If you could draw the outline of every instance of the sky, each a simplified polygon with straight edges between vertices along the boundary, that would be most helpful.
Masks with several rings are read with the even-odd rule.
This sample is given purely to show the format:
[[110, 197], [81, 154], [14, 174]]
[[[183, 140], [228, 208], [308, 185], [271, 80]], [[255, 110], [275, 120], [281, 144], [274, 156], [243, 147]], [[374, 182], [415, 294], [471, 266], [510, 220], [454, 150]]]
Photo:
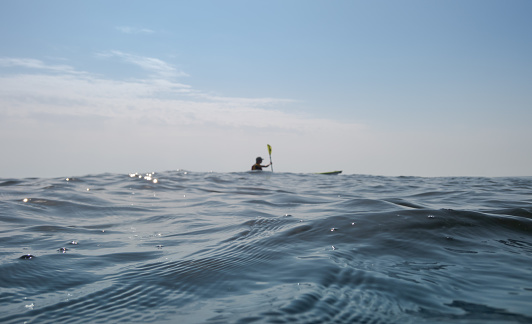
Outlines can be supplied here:
[[121, 0], [111, 1], [29, 0], [0, 2], [0, 178], [67, 177], [106, 173], [155, 172], [181, 169], [200, 172], [236, 172], [249, 170], [258, 155], [269, 161], [267, 144], [271, 144], [274, 172], [306, 173], [341, 170], [345, 173], [393, 176], [532, 176], [532, 0], [363, 1], [353, 0], [190, 1], [170, 0], [151, 1]]

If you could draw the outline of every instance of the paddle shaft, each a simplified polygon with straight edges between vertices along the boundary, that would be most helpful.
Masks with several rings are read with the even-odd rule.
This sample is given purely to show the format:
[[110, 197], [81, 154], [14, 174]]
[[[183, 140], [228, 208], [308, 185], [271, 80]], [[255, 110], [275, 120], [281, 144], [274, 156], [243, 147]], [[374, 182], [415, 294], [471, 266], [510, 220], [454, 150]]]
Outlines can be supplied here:
[[270, 162], [271, 171], [273, 172], [273, 168], [271, 156], [272, 149], [270, 145], [268, 143], [267, 146], [269, 154]]

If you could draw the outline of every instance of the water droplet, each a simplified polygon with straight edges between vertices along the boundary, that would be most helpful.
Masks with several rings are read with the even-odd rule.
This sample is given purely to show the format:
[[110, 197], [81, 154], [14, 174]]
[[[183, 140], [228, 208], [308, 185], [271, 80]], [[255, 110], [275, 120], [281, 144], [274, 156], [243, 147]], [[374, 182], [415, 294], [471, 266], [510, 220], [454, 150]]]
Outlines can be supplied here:
[[25, 198], [24, 197], [23, 202], [25, 202], [25, 203], [29, 201], [31, 199]]
[[19, 258], [21, 259], [28, 260], [35, 258], [36, 257], [30, 254], [25, 254], [27, 255], [23, 255]]
[[158, 183], [158, 180], [157, 179], [153, 179], [153, 183]]

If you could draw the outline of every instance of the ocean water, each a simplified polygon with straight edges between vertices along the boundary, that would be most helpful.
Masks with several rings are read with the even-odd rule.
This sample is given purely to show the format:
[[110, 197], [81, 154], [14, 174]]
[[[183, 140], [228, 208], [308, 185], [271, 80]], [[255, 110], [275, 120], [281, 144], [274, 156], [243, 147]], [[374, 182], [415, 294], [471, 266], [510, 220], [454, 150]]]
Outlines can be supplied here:
[[178, 170], [148, 174], [106, 174], [67, 178], [0, 179], [0, 323], [532, 323], [532, 178], [438, 178], [300, 174], [263, 172], [223, 173], [202, 173]]

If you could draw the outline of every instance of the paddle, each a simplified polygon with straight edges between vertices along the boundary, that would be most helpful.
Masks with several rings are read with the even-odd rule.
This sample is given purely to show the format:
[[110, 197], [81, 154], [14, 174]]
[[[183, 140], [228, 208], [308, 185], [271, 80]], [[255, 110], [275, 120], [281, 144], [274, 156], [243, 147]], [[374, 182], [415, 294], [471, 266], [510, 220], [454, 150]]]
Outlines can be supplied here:
[[270, 159], [270, 164], [272, 172], [273, 172], [273, 165], [271, 165], [272, 161], [271, 157], [272, 149], [270, 145], [268, 143], [267, 146]]

